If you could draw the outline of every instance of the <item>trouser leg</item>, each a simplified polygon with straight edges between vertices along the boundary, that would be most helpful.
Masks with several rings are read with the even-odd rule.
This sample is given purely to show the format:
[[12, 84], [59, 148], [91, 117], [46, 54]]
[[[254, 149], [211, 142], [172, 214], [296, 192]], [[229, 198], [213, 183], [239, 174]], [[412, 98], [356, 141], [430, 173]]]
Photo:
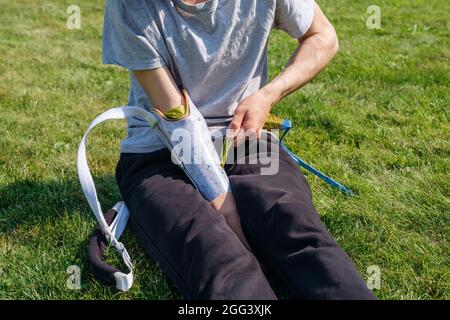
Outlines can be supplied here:
[[169, 151], [163, 150], [148, 154], [122, 154], [116, 170], [116, 176], [119, 187], [126, 204], [130, 210], [130, 226], [151, 257], [159, 263], [164, 272], [186, 298], [191, 299], [277, 299], [256, 259], [243, 245], [226, 223], [224, 217], [216, 212], [187, 179], [183, 171], [171, 162]]
[[[305, 178], [294, 161], [284, 151], [279, 150], [279, 171], [273, 175], [261, 175], [261, 161], [256, 164], [248, 164], [249, 157], [247, 154], [247, 164], [238, 164], [228, 169], [228, 173], [246, 234], [257, 255], [279, 279], [289, 287], [297, 298], [306, 299], [373, 299], [374, 297], [358, 273], [349, 257], [338, 245], [326, 229], [313, 205], [309, 186]], [[272, 159], [276, 153], [273, 148]], [[260, 153], [260, 157], [266, 156]]]

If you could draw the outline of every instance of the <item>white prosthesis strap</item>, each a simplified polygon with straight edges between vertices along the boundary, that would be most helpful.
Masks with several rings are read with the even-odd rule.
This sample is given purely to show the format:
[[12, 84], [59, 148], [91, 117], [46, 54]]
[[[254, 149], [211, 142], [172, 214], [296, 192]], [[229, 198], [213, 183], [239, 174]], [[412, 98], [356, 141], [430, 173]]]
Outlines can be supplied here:
[[123, 202], [118, 202], [114, 208], [117, 213], [115, 218], [110, 225], [107, 224], [98, 199], [96, 190], [93, 179], [88, 166], [86, 155], [86, 140], [91, 130], [96, 126], [105, 121], [112, 119], [123, 119], [135, 116], [146, 120], [153, 127], [156, 123], [156, 119], [148, 112], [140, 108], [127, 106], [110, 109], [98, 116], [90, 125], [84, 135], [79, 146], [77, 160], [77, 166], [80, 183], [87, 200], [97, 220], [100, 227], [104, 233], [107, 240], [111, 245], [117, 249], [129, 271], [128, 273], [116, 272], [114, 275], [117, 289], [123, 291], [127, 291], [131, 288], [133, 281], [133, 275], [132, 271], [133, 267], [129, 254], [122, 243], [118, 241], [124, 230], [129, 217], [129, 211]]
[[[180, 120], [172, 121], [166, 119], [156, 112], [149, 112], [141, 108], [128, 106], [113, 108], [106, 111], [96, 118], [89, 126], [82, 139], [78, 149], [77, 166], [80, 183], [87, 200], [108, 242], [117, 249], [129, 271], [129, 273], [115, 272], [114, 277], [116, 284], [116, 288], [122, 291], [127, 291], [131, 288], [133, 281], [133, 265], [129, 255], [123, 244], [118, 241], [124, 230], [129, 217], [129, 212], [124, 202], [118, 202], [114, 208], [117, 214], [112, 223], [108, 225], [101, 208], [92, 176], [89, 169], [86, 156], [86, 140], [91, 130], [102, 122], [113, 119], [123, 119], [131, 117], [136, 117], [147, 121], [152, 128], [156, 130], [168, 149], [172, 151], [172, 158], [186, 173], [193, 183], [205, 198], [210, 201], [225, 192], [229, 191], [230, 186], [228, 178], [220, 165], [220, 160], [212, 142], [208, 128], [202, 116], [184, 91], [188, 107], [188, 115]], [[182, 138], [182, 154], [181, 158], [175, 149], [180, 146], [172, 142], [175, 136], [175, 139]], [[186, 139], [186, 132], [190, 132], [189, 139]], [[197, 162], [200, 154], [201, 161]]]

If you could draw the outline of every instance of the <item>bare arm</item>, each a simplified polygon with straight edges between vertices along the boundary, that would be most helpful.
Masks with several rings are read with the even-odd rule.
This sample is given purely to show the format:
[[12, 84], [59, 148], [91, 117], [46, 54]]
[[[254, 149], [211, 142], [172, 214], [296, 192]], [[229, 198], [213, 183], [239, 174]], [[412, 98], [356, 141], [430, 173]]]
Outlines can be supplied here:
[[292, 92], [300, 88], [310, 81], [330, 62], [337, 52], [338, 48], [338, 39], [334, 29], [317, 4], [315, 4], [315, 17], [310, 29], [302, 38], [298, 39], [299, 45], [283, 71], [271, 82], [263, 88], [264, 92], [268, 94], [271, 98], [275, 102]]
[[309, 30], [302, 38], [298, 39], [299, 45], [284, 69], [278, 76], [265, 86], [255, 93], [242, 100], [236, 109], [234, 118], [230, 125], [230, 129], [234, 130], [237, 135], [241, 129], [258, 132], [258, 135], [264, 125], [271, 108], [277, 101], [303, 86], [311, 80], [330, 62], [335, 55], [338, 49], [338, 41], [336, 33], [334, 29], [317, 4], [315, 4], [315, 10], [313, 22]]
[[132, 71], [134, 75], [144, 90], [151, 99], [154, 107], [164, 112], [165, 112], [174, 107], [185, 104], [183, 96], [177, 86], [168, 68], [164, 66], [159, 68], [147, 70]]

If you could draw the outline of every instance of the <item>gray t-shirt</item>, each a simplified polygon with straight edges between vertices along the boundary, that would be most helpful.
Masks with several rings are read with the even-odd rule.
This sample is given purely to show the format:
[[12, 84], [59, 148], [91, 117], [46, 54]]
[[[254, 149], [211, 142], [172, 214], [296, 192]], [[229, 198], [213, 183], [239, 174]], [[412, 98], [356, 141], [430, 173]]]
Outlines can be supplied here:
[[[171, 72], [180, 88], [186, 89], [192, 100], [204, 117], [212, 130], [229, 122], [237, 105], [242, 99], [258, 90], [267, 83], [267, 48], [269, 33], [273, 27], [286, 31], [292, 38], [298, 38], [305, 34], [310, 27], [314, 14], [314, 0], [209, 0], [197, 5], [189, 5], [181, 0], [108, 0], [106, 4], [103, 35], [103, 63], [120, 65], [130, 70], [140, 70], [157, 68], [166, 65]], [[159, 138], [145, 122], [136, 118], [128, 119], [128, 136], [121, 144], [121, 153], [141, 153], [154, 151], [165, 147]], [[151, 101], [130, 71], [131, 82], [128, 104], [149, 110], [152, 105]]]

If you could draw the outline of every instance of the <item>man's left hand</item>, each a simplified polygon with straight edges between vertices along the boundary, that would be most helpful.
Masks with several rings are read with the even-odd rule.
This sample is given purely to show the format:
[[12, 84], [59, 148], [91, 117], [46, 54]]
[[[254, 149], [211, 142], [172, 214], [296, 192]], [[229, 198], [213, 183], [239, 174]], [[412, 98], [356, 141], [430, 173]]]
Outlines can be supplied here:
[[242, 142], [247, 137], [252, 140], [257, 139], [260, 137], [262, 129], [269, 115], [272, 106], [274, 102], [263, 90], [260, 90], [243, 99], [238, 105], [234, 113], [233, 119], [228, 128], [232, 129], [236, 145]]

